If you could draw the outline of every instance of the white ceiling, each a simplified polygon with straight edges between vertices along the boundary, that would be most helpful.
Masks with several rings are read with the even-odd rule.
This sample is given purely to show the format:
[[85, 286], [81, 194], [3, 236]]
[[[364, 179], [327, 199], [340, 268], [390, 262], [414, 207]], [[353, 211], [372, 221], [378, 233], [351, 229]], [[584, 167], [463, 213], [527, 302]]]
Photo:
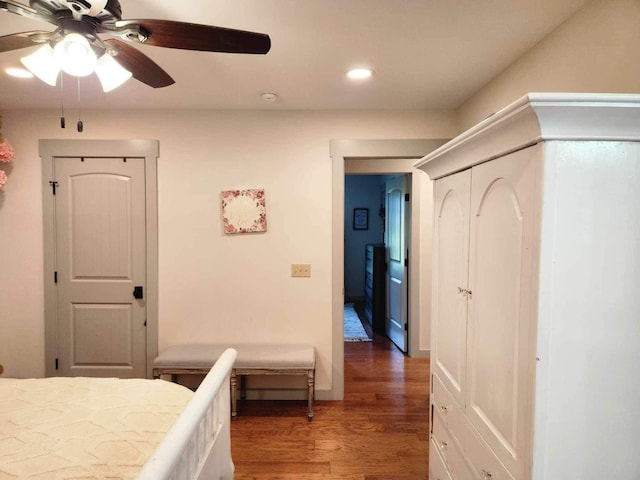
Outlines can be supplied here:
[[[317, 109], [410, 109], [455, 108], [590, 0], [200, 0], [120, 0], [124, 19], [166, 19], [267, 33], [271, 36], [272, 49], [266, 56], [195, 52], [148, 46], [139, 47], [177, 81], [167, 88], [153, 89], [134, 80], [108, 94], [103, 94], [94, 75], [81, 80], [82, 108], [108, 108]], [[61, 87], [51, 87], [35, 79], [17, 79], [4, 74], [4, 68], [21, 66], [18, 59], [33, 49], [0, 53], [0, 109], [31, 108], [59, 108]], [[53, 30], [53, 26], [0, 11], [0, 35], [32, 30]], [[345, 70], [357, 65], [371, 66], [376, 74], [369, 81], [352, 82], [344, 77]], [[77, 105], [75, 81], [65, 83], [65, 103]], [[277, 103], [266, 103], [260, 98], [262, 92], [278, 93]]]

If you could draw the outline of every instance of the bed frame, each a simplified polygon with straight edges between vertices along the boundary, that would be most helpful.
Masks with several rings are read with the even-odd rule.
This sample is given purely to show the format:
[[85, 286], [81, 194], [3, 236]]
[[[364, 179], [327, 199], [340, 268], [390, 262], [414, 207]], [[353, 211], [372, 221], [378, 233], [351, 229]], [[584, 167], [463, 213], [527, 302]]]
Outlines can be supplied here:
[[234, 467], [231, 457], [230, 424], [231, 415], [230, 400], [230, 377], [237, 354], [234, 349], [227, 349], [219, 358], [206, 376], [183, 412], [157, 448], [153, 455], [146, 463], [136, 479], [141, 480], [212, 480], [216, 479], [233, 480]]

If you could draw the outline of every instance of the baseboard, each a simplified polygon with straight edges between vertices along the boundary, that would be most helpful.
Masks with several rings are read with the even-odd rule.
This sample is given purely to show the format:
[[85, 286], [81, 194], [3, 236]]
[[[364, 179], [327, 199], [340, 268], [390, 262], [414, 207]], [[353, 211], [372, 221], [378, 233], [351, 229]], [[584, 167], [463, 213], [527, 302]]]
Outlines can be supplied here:
[[412, 352], [412, 354], [410, 356], [413, 358], [429, 358], [431, 357], [431, 353], [430, 350], [423, 350], [421, 349], [416, 352]]

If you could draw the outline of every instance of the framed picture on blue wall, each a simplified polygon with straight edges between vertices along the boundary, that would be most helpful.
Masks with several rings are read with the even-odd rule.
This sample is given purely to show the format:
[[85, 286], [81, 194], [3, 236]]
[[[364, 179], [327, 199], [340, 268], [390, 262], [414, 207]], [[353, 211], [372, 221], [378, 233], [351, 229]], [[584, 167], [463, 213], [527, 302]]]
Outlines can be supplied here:
[[369, 208], [354, 208], [353, 213], [353, 230], [368, 230], [368, 226]]

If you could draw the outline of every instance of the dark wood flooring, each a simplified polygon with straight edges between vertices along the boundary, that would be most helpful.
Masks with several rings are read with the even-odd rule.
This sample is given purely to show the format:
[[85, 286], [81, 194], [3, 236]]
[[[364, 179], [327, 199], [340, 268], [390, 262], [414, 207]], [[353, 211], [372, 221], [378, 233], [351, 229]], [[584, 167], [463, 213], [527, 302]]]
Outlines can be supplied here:
[[364, 302], [354, 302], [354, 308], [369, 338], [373, 338], [374, 333], [370, 324], [366, 319], [365, 306]]
[[231, 423], [232, 453], [236, 468], [235, 480], [428, 480], [429, 359], [407, 358], [385, 336], [375, 335], [372, 342], [345, 342], [345, 397], [343, 401], [316, 401], [313, 420], [309, 422], [306, 417], [306, 401], [244, 401], [239, 404], [239, 416]]

